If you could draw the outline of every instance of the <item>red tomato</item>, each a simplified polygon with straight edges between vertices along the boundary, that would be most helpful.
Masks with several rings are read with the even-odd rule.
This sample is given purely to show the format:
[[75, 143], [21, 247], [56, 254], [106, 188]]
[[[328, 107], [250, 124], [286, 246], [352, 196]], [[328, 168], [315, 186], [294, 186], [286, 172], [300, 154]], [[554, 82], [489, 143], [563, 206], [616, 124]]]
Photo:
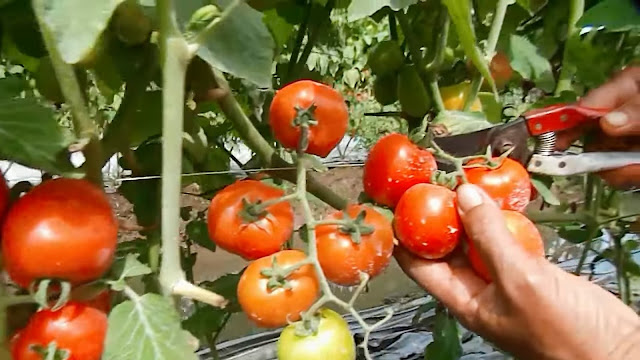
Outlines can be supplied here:
[[285, 147], [291, 149], [297, 149], [301, 132], [299, 127], [293, 124], [297, 114], [296, 107], [303, 109], [309, 108], [312, 104], [316, 107], [312, 115], [318, 124], [309, 127], [309, 144], [306, 152], [323, 157], [327, 156], [330, 152], [340, 141], [346, 132], [349, 118], [348, 108], [344, 99], [338, 91], [324, 84], [310, 80], [300, 80], [287, 85], [277, 92], [270, 107], [270, 125], [276, 139]]
[[497, 88], [502, 88], [506, 85], [513, 75], [513, 69], [510, 64], [509, 58], [505, 54], [501, 52], [497, 52], [493, 58], [490, 64], [490, 68], [491, 74], [495, 81]]
[[280, 202], [267, 207], [266, 212], [255, 217], [254, 221], [243, 218], [242, 213], [244, 208], [243, 199], [250, 203], [263, 202], [284, 196], [284, 191], [256, 180], [247, 179], [237, 181], [216, 194], [209, 207], [207, 226], [210, 238], [220, 247], [230, 252], [241, 256], [246, 259], [253, 260], [272, 254], [280, 250], [283, 244], [289, 239], [293, 232], [293, 213], [292, 206], [287, 202]]
[[[373, 228], [373, 233], [361, 236], [360, 243], [355, 243], [349, 232], [336, 225], [321, 225], [316, 228], [316, 236], [318, 259], [327, 279], [337, 284], [351, 286], [360, 283], [360, 272], [366, 273], [372, 278], [382, 272], [388, 265], [393, 252], [394, 244], [393, 232], [391, 222], [383, 215], [369, 206], [352, 204], [347, 207], [346, 212], [353, 220], [362, 210], [366, 212], [364, 224]], [[327, 220], [342, 220], [345, 212], [339, 211], [327, 216]]]
[[416, 184], [430, 182], [432, 174], [437, 170], [437, 165], [434, 157], [431, 152], [416, 145], [405, 135], [397, 133], [392, 133], [381, 138], [372, 148], [365, 163], [363, 177], [364, 192], [376, 203], [394, 208], [405, 191]]
[[[545, 257], [545, 252], [544, 244], [540, 234], [534, 223], [529, 220], [526, 216], [516, 211], [502, 210], [507, 227], [512, 234], [514, 238], [522, 247], [526, 252], [532, 256]], [[476, 274], [489, 283], [492, 281], [489, 270], [483, 262], [479, 253], [471, 240], [466, 237], [467, 253], [470, 263]]]
[[395, 210], [394, 225], [396, 235], [402, 246], [414, 254], [426, 259], [440, 259], [452, 252], [458, 244], [462, 231], [461, 222], [457, 210], [456, 196], [454, 192], [442, 186], [430, 184], [417, 184], [406, 191], [400, 200]]
[[0, 173], [0, 220], [2, 220], [4, 213], [6, 210], [8, 206], [9, 202], [9, 189], [3, 176], [1, 172]]
[[45, 348], [50, 342], [55, 341], [58, 349], [70, 351], [69, 360], [101, 360], [107, 329], [107, 318], [106, 314], [94, 308], [80, 303], [70, 302], [57, 311], [42, 310], [33, 315], [26, 327], [18, 333], [16, 339], [12, 341], [11, 352], [13, 360], [42, 360], [42, 356], [31, 349], [31, 345], [39, 345]]
[[108, 289], [104, 289], [106, 290], [101, 291], [97, 296], [89, 300], [85, 301], [86, 304], [99, 310], [105, 313], [109, 313], [111, 306], [111, 291]]
[[269, 278], [261, 274], [262, 270], [271, 267], [274, 255], [279, 267], [286, 267], [294, 265], [304, 260], [307, 256], [299, 250], [283, 250], [271, 256], [264, 257], [254, 261], [248, 266], [242, 275], [238, 284], [237, 291], [239, 304], [250, 320], [260, 327], [267, 328], [275, 328], [284, 326], [291, 322], [297, 321], [301, 318], [300, 314], [311, 306], [319, 295], [319, 285], [316, 273], [312, 265], [304, 265], [295, 271], [286, 278], [289, 288], [279, 287], [272, 289], [268, 288]]
[[34, 188], [13, 204], [6, 217], [2, 232], [2, 254], [5, 266], [12, 280], [22, 287], [27, 288], [32, 281], [41, 278], [55, 278], [69, 281], [74, 285], [94, 280], [102, 276], [108, 269], [112, 263], [117, 242], [118, 225], [110, 204], [102, 190], [86, 180], [59, 178], [46, 181]]
[[[491, 197], [498, 203], [501, 208], [505, 210], [524, 211], [530, 200], [531, 196], [531, 183], [529, 174], [525, 168], [518, 162], [507, 157], [497, 169], [491, 169], [482, 167], [465, 169], [465, 173], [469, 182], [482, 188]], [[483, 160], [473, 160], [468, 164], [481, 163]], [[494, 158], [495, 162], [499, 158]]]

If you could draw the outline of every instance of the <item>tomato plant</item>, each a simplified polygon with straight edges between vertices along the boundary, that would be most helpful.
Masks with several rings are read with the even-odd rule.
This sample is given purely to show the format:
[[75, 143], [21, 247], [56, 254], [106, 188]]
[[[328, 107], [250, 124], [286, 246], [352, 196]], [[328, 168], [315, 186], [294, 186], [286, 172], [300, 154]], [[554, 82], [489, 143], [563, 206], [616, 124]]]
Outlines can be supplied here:
[[55, 342], [57, 349], [68, 352], [67, 360], [101, 360], [107, 329], [107, 316], [101, 311], [87, 305], [79, 303], [70, 302], [57, 311], [42, 310], [33, 315], [26, 327], [17, 334], [13, 341], [11, 352], [13, 360], [35, 360], [44, 358], [34, 347], [35, 345], [44, 351], [51, 342]]
[[384, 76], [382, 75], [396, 74], [400, 69], [404, 63], [404, 56], [397, 42], [392, 40], [386, 40], [388, 41], [383, 41], [375, 45], [371, 50], [368, 57], [368, 64], [374, 74]]
[[[499, 204], [501, 208], [507, 210], [524, 211], [531, 198], [531, 192], [532, 186], [530, 180], [529, 174], [525, 168], [518, 162], [509, 158], [501, 159], [495, 158], [491, 161], [496, 163], [494, 168], [482, 166], [469, 168], [465, 169], [466, 176], [469, 182], [480, 187]], [[474, 160], [467, 163], [471, 166], [481, 164], [484, 160]]]
[[[534, 223], [529, 220], [526, 216], [516, 211], [508, 210], [502, 210], [507, 228], [513, 236], [514, 241], [516, 241], [528, 255], [535, 257], [545, 257], [545, 252], [544, 243], [540, 234]], [[483, 279], [488, 282], [492, 281], [491, 275], [488, 269], [482, 260], [481, 256], [477, 249], [471, 240], [465, 237], [465, 242], [467, 249], [467, 254], [470, 263], [475, 272]]]
[[262, 206], [265, 202], [277, 199], [284, 195], [283, 191], [257, 180], [240, 180], [217, 193], [210, 203], [207, 221], [208, 230], [211, 238], [218, 246], [232, 253], [237, 254], [246, 259], [257, 259], [277, 252], [291, 236], [293, 232], [293, 211], [291, 205], [286, 202], [279, 202], [266, 206]]
[[378, 276], [388, 265], [394, 249], [393, 233], [391, 222], [383, 215], [372, 207], [360, 205], [350, 205], [347, 209], [329, 215], [325, 220], [340, 220], [347, 216], [355, 220], [360, 213], [364, 211], [364, 218], [354, 226], [346, 225], [321, 225], [316, 228], [316, 237], [318, 256], [318, 260], [327, 279], [337, 284], [346, 286], [357, 285], [360, 281], [360, 272], [365, 273], [371, 278]]
[[309, 80], [302, 80], [287, 85], [276, 92], [269, 110], [269, 119], [271, 127], [277, 140], [284, 146], [291, 149], [297, 149], [299, 144], [302, 124], [295, 124], [296, 114], [300, 111], [306, 111], [309, 115], [302, 118], [308, 122], [305, 126], [309, 126], [308, 143], [307, 152], [323, 157], [327, 156], [342, 138], [346, 132], [348, 123], [348, 109], [341, 94], [327, 85]]
[[430, 182], [432, 174], [437, 168], [435, 159], [429, 151], [420, 147], [414, 143], [405, 135], [397, 133], [392, 133], [381, 138], [371, 149], [366, 160], [363, 175], [364, 192], [372, 199], [379, 204], [394, 207], [407, 189], [416, 184]]
[[277, 347], [278, 360], [293, 360], [297, 359], [320, 360], [328, 359], [343, 360], [354, 360], [356, 356], [355, 342], [347, 324], [341, 316], [334, 311], [325, 308], [318, 311], [319, 322], [316, 333], [309, 336], [301, 336], [296, 334], [296, 324], [288, 325], [282, 332], [279, 337]]
[[298, 250], [284, 250], [271, 256], [264, 257], [254, 261], [247, 267], [239, 281], [237, 290], [239, 304], [250, 320], [260, 327], [273, 328], [286, 325], [290, 321], [296, 321], [300, 319], [300, 313], [308, 309], [316, 299], [319, 293], [319, 287], [316, 273], [311, 265], [304, 265], [287, 275], [275, 274], [271, 277], [264, 275], [264, 270], [273, 266], [282, 269], [296, 265], [305, 259], [305, 254]]
[[7, 214], [2, 231], [2, 253], [4, 265], [11, 279], [23, 288], [28, 288], [33, 281], [43, 278], [56, 278], [79, 284], [100, 278], [110, 267], [114, 257], [117, 239], [118, 226], [109, 202], [101, 189], [84, 180], [59, 178], [47, 181], [37, 186], [15, 202]]
[[394, 225], [395, 233], [401, 245], [411, 252], [426, 259], [440, 259], [446, 256], [454, 250], [459, 242], [462, 230], [456, 203], [456, 197], [454, 192], [442, 186], [431, 184], [417, 184], [406, 191], [402, 196], [395, 209], [394, 216]]

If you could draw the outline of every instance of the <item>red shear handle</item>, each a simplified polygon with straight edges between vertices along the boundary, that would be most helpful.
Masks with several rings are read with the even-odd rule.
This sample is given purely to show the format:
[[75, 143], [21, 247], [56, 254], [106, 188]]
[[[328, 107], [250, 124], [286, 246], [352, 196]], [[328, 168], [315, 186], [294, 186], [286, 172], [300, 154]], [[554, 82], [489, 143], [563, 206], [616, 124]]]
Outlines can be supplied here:
[[596, 108], [590, 108], [581, 106], [574, 104], [558, 104], [547, 107], [532, 110], [524, 114], [529, 132], [534, 136], [549, 132], [556, 132], [576, 127], [587, 121], [598, 119], [609, 113], [612, 109]]

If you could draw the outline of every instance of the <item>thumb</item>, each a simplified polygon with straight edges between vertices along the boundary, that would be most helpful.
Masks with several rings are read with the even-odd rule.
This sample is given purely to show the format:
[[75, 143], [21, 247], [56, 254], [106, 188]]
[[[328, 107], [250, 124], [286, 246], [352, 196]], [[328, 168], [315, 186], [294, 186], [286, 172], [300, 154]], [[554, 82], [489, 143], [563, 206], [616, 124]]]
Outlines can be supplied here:
[[640, 135], [640, 95], [636, 95], [624, 104], [602, 118], [600, 124], [604, 132], [611, 136], [623, 136]]
[[481, 188], [470, 184], [464, 184], [457, 189], [457, 199], [460, 215], [467, 235], [470, 239], [490, 273], [492, 279], [498, 279], [505, 274], [511, 274], [515, 271], [519, 271], [528, 258], [522, 248], [518, 245], [507, 227], [501, 210], [495, 201], [488, 196]]

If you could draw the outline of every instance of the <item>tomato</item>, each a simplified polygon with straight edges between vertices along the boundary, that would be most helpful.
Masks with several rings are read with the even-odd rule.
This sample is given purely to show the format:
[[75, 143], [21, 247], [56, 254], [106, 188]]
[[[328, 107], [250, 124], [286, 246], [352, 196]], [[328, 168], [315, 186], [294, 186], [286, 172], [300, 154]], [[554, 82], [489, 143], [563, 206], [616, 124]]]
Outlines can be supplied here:
[[372, 73], [379, 75], [384, 75], [393, 74], [399, 70], [403, 66], [404, 60], [404, 56], [397, 42], [393, 40], [386, 40], [378, 43], [372, 48], [369, 54], [367, 63], [371, 69]]
[[111, 306], [111, 291], [108, 289], [104, 289], [106, 290], [101, 291], [98, 295], [91, 299], [85, 301], [86, 304], [99, 310], [105, 313], [109, 313]]
[[[516, 211], [506, 210], [502, 211], [507, 227], [512, 234], [514, 239], [526, 252], [532, 256], [545, 257], [545, 252], [544, 244], [540, 234], [534, 223], [521, 213]], [[476, 274], [483, 279], [488, 282], [492, 281], [489, 271], [483, 262], [480, 255], [471, 240], [465, 237], [466, 250], [469, 261]]]
[[497, 88], [501, 89], [507, 84], [513, 75], [513, 69], [510, 64], [509, 58], [505, 54], [501, 52], [497, 52], [493, 58], [489, 66], [491, 74], [496, 84]]
[[292, 235], [294, 224], [294, 217], [292, 206], [287, 202], [281, 202], [268, 206], [263, 213], [257, 214], [250, 219], [243, 216], [244, 210], [243, 200], [253, 204], [279, 198], [285, 195], [283, 191], [257, 180], [248, 179], [237, 181], [216, 194], [209, 206], [207, 225], [210, 238], [220, 247], [227, 251], [249, 260], [257, 259], [274, 253], [280, 250], [282, 246]]
[[431, 107], [431, 98], [428, 93], [414, 65], [405, 65], [400, 71], [398, 75], [398, 82], [397, 86], [398, 96], [402, 110], [412, 117], [420, 118], [424, 117]]
[[94, 308], [84, 304], [75, 302], [69, 302], [57, 311], [42, 310], [34, 314], [25, 328], [20, 331], [12, 344], [11, 352], [13, 360], [41, 360], [42, 356], [35, 351], [31, 349], [31, 345], [39, 345], [45, 348], [50, 342], [55, 341], [58, 349], [69, 351], [69, 356], [67, 360], [101, 360], [107, 329], [107, 318], [106, 314]]
[[301, 318], [300, 314], [311, 306], [319, 295], [319, 282], [313, 266], [308, 264], [301, 267], [288, 276], [286, 280], [289, 288], [279, 287], [268, 289], [269, 278], [261, 273], [263, 269], [271, 268], [274, 256], [279, 267], [288, 267], [305, 260], [306, 256], [301, 250], [283, 250], [271, 256], [267, 256], [254, 261], [245, 269], [238, 284], [237, 291], [239, 304], [250, 320], [260, 327], [267, 328], [275, 328], [287, 325], [289, 321], [297, 321]]
[[[471, 168], [465, 169], [465, 173], [469, 182], [482, 188], [491, 197], [498, 203], [501, 208], [507, 210], [524, 211], [530, 200], [531, 196], [531, 183], [529, 174], [525, 168], [518, 162], [510, 158], [505, 158], [503, 162], [495, 169], [491, 169], [484, 167]], [[481, 163], [483, 160], [473, 160], [467, 164], [474, 164]], [[498, 161], [498, 158], [494, 158], [493, 161]]]
[[10, 197], [10, 192], [4, 177], [3, 176], [1, 171], [0, 173], [0, 220], [2, 220], [3, 216], [9, 205]]
[[371, 148], [364, 166], [363, 179], [364, 191], [376, 203], [390, 207], [394, 207], [404, 192], [415, 184], [430, 182], [431, 176], [438, 168], [434, 157], [431, 152], [416, 145], [405, 135], [398, 133], [392, 133], [383, 137]]
[[456, 196], [454, 192], [442, 186], [430, 184], [417, 184], [406, 191], [398, 203], [394, 215], [394, 226], [396, 235], [401, 245], [414, 254], [426, 259], [440, 259], [452, 252], [458, 244], [462, 230], [461, 223], [457, 210]]
[[56, 278], [79, 284], [97, 279], [107, 271], [113, 260], [117, 242], [118, 225], [108, 199], [100, 188], [85, 180], [75, 179], [59, 178], [46, 181], [35, 187], [12, 205], [6, 217], [2, 232], [2, 254], [6, 269], [12, 280], [23, 288], [27, 288], [32, 281], [41, 278]]
[[388, 105], [393, 103], [398, 100], [397, 95], [397, 76], [393, 75], [383, 75], [385, 76], [378, 75], [374, 81], [373, 87], [374, 95], [376, 99], [380, 104], [384, 105]]
[[309, 360], [356, 360], [356, 354], [355, 342], [347, 323], [339, 314], [329, 309], [324, 308], [319, 310], [320, 320], [317, 333], [306, 336], [298, 336], [296, 333], [296, 324], [290, 324], [283, 330], [279, 337], [277, 344], [277, 352], [278, 360], [298, 360], [302, 359]]
[[[439, 88], [444, 104], [446, 110], [455, 111], [459, 111], [463, 110], [465, 101], [469, 93], [471, 88], [471, 83], [467, 81], [455, 85]], [[479, 112], [483, 110], [481, 102], [477, 96], [470, 108], [471, 111], [475, 111]]]
[[112, 20], [112, 24], [115, 33], [120, 40], [124, 43], [131, 46], [140, 44], [147, 41], [151, 33], [153, 24], [150, 18], [146, 16], [142, 7], [136, 2], [125, 1], [115, 10]]
[[[351, 286], [360, 283], [360, 272], [367, 273], [371, 279], [381, 273], [388, 265], [393, 252], [394, 244], [393, 232], [391, 222], [382, 214], [369, 206], [351, 204], [345, 210], [351, 219], [355, 219], [361, 211], [365, 211], [364, 225], [372, 227], [374, 232], [366, 235], [361, 235], [360, 243], [355, 243], [348, 230], [336, 225], [321, 225], [316, 228], [316, 236], [318, 259], [327, 279], [339, 285]], [[329, 215], [326, 220], [342, 220], [345, 212], [339, 211]]]
[[291, 149], [298, 149], [301, 132], [300, 127], [293, 124], [297, 114], [296, 107], [306, 109], [314, 105], [313, 117], [318, 123], [309, 127], [309, 143], [306, 152], [325, 158], [340, 141], [346, 132], [349, 118], [348, 108], [344, 99], [339, 92], [327, 85], [310, 80], [300, 80], [287, 85], [276, 92], [270, 107], [270, 125], [276, 139], [285, 147]]

